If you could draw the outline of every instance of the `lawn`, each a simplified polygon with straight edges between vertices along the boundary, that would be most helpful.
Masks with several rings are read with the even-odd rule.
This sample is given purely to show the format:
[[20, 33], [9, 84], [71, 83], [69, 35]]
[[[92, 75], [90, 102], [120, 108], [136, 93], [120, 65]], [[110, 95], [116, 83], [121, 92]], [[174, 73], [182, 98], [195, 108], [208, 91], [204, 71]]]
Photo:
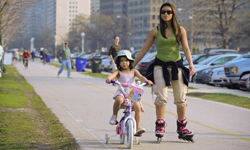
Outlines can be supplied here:
[[0, 78], [0, 124], [0, 149], [80, 149], [75, 140], [72, 136], [64, 127], [58, 120], [58, 119], [47, 107], [42, 100], [36, 93], [31, 85], [29, 85], [23, 76], [18, 73], [14, 66], [9, 66], [5, 65], [6, 73], [2, 75], [2, 78]]

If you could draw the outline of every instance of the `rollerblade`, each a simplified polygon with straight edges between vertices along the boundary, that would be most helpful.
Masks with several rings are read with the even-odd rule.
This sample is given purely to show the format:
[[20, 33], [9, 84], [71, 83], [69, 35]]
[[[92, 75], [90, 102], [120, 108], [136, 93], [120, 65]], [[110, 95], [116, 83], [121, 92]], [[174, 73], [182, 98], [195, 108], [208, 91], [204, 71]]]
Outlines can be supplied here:
[[181, 141], [181, 139], [185, 141], [189, 141], [188, 142], [190, 141], [194, 143], [195, 141], [193, 140], [193, 136], [194, 136], [193, 132], [192, 132], [186, 128], [187, 121], [185, 120], [187, 119], [182, 119], [180, 122], [177, 118], [177, 132], [179, 135], [178, 137]]
[[157, 119], [156, 124], [155, 122], [156, 126], [156, 129], [155, 134], [157, 138], [157, 142], [160, 143], [162, 140], [163, 135], [164, 137], [165, 129], [165, 119]]

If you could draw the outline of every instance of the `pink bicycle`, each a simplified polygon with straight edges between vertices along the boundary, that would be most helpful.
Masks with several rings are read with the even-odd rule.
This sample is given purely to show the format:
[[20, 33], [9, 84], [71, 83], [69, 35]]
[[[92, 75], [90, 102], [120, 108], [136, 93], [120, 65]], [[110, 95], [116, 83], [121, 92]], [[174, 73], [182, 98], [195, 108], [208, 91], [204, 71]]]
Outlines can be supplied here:
[[[144, 92], [143, 88], [142, 87], [149, 84], [147, 82], [145, 83], [140, 84], [140, 82], [139, 80], [137, 84], [121, 83], [118, 81], [113, 81], [112, 79], [111, 83], [117, 84], [121, 89], [123, 94], [124, 94], [124, 97], [129, 99], [129, 101], [128, 106], [125, 106], [125, 110], [123, 111], [124, 115], [117, 124], [116, 129], [116, 134], [110, 136], [107, 134], [105, 134], [105, 143], [107, 144], [109, 141], [110, 137], [116, 136], [119, 135], [121, 144], [124, 144], [126, 137], [126, 144], [129, 149], [133, 146], [133, 137], [135, 136], [136, 143], [139, 145], [141, 142], [141, 136], [143, 135], [135, 135], [136, 131], [136, 122], [134, 118], [131, 114], [132, 110], [131, 105], [131, 101], [140, 101], [141, 97]], [[129, 93], [125, 92], [123, 87], [128, 87], [130, 88]]]

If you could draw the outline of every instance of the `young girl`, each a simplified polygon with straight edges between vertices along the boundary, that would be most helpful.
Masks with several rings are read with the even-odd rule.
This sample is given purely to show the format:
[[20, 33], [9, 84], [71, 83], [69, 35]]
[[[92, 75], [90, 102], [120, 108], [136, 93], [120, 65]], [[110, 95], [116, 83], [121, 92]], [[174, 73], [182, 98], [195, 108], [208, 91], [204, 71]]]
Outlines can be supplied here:
[[[118, 53], [114, 60], [117, 66], [118, 70], [114, 71], [106, 80], [106, 83], [110, 84], [110, 83], [113, 78], [117, 77], [119, 82], [126, 83], [134, 83], [135, 81], [135, 76], [139, 78], [142, 82], [148, 82], [149, 85], [152, 85], [153, 83], [140, 74], [138, 70], [133, 69], [133, 63], [134, 61], [129, 50], [123, 50]], [[128, 103], [128, 99], [124, 99], [124, 96], [119, 87], [113, 98], [115, 101], [113, 105], [113, 114], [109, 122], [112, 126], [116, 124], [117, 114], [121, 106], [124, 105], [126, 106]], [[142, 106], [140, 102], [133, 102], [132, 100], [132, 108], [135, 112], [135, 117], [137, 128], [136, 134], [138, 135], [144, 133], [145, 129], [140, 127], [141, 123], [141, 111], [143, 111]], [[128, 89], [125, 88], [126, 92]]]

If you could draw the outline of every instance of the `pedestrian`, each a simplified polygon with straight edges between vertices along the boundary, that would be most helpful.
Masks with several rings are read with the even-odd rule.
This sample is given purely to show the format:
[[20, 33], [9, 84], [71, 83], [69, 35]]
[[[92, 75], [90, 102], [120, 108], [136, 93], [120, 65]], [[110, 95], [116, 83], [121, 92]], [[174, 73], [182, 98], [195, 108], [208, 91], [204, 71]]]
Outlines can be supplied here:
[[19, 50], [19, 60], [20, 62], [23, 54], [22, 50]]
[[[117, 77], [119, 82], [124, 83], [135, 83], [135, 76], [141, 80], [143, 82], [148, 82], [149, 85], [152, 85], [153, 83], [140, 74], [138, 70], [134, 69], [133, 68], [133, 64], [134, 60], [131, 56], [131, 52], [127, 50], [123, 50], [118, 53], [114, 60], [117, 66], [118, 70], [115, 70], [111, 75], [110, 74], [106, 80], [106, 83], [110, 84], [111, 80], [116, 77]], [[124, 99], [124, 95], [119, 87], [113, 98], [115, 101], [113, 105], [113, 114], [109, 122], [112, 125], [116, 125], [117, 119], [117, 114], [121, 106], [127, 106], [129, 100], [128, 99]], [[142, 106], [140, 101], [136, 102], [132, 101], [132, 108], [135, 112], [135, 117], [137, 129], [136, 130], [136, 135], [139, 135], [145, 132], [145, 129], [140, 127], [141, 123], [141, 111], [143, 111]], [[126, 91], [128, 90], [127, 88]]]
[[32, 60], [34, 63], [35, 53], [33, 50], [31, 53]]
[[43, 64], [45, 60], [44, 61], [45, 57], [45, 52], [43, 46], [40, 50], [40, 59]]
[[[168, 87], [171, 82], [173, 89], [174, 103], [177, 107], [177, 132], [180, 136], [177, 138], [181, 138], [184, 140], [192, 141], [193, 133], [185, 127], [187, 123], [186, 116], [186, 107], [187, 105], [186, 94], [188, 90], [188, 85], [189, 75], [194, 75], [196, 71], [194, 68], [190, 50], [188, 44], [186, 32], [184, 28], [179, 25], [177, 18], [177, 13], [175, 8], [172, 4], [168, 3], [163, 3], [160, 9], [160, 24], [155, 28], [150, 31], [148, 38], [145, 44], [139, 52], [135, 60], [134, 66], [136, 66], [143, 57], [145, 55], [156, 39], [157, 43], [157, 53], [156, 58], [153, 64], [149, 66], [146, 75], [147, 78], [155, 83], [153, 87], [154, 92], [157, 96], [154, 103], [156, 106], [156, 129], [155, 133], [157, 137], [161, 139], [164, 135], [165, 131], [165, 121], [164, 116], [165, 110], [165, 106], [168, 100]], [[185, 55], [189, 64], [189, 69], [183, 66], [183, 64], [180, 53], [180, 44], [181, 44]]]
[[112, 72], [113, 72], [118, 69], [117, 68], [117, 67], [114, 61], [114, 59], [117, 55], [118, 53], [121, 49], [121, 45], [119, 45], [119, 38], [120, 37], [116, 36], [114, 38], [114, 44], [110, 47], [109, 51], [109, 55], [111, 59]]
[[17, 61], [19, 56], [19, 52], [18, 51], [20, 50], [15, 50], [14, 57], [14, 63], [16, 64]]
[[68, 44], [69, 43], [65, 42], [62, 47], [61, 51], [62, 55], [62, 61], [61, 59], [62, 63], [61, 68], [59, 70], [57, 76], [59, 79], [59, 76], [65, 67], [67, 66], [68, 71], [67, 76], [69, 78], [73, 78], [70, 76], [71, 72], [71, 55], [70, 50], [68, 46]]

